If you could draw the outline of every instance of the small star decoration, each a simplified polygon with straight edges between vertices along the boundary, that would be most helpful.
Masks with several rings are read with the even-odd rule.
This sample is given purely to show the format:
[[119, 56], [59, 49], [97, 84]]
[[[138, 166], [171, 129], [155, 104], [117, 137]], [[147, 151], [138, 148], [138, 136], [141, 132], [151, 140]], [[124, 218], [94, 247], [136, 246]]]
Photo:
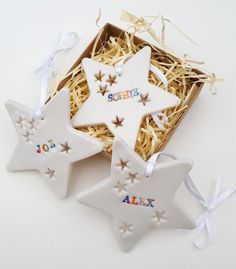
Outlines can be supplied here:
[[137, 173], [128, 173], [128, 179], [126, 180], [131, 180], [129, 181], [133, 184], [136, 179], [137, 181]]
[[101, 82], [103, 77], [106, 75], [102, 73], [101, 70], [96, 74], [94, 74], [95, 80], [96, 81], [100, 81]]
[[118, 127], [123, 127], [123, 124], [124, 118], [119, 118], [117, 115], [115, 119], [116, 120], [114, 120], [111, 122], [115, 125], [116, 129]]
[[124, 222], [120, 228], [121, 233], [126, 234], [130, 232], [132, 232], [133, 225], [130, 225], [125, 222]]
[[126, 188], [126, 184], [119, 181], [118, 180], [115, 186], [114, 186], [116, 190], [117, 188], [118, 193], [121, 193], [122, 191], [126, 191], [125, 186]]
[[51, 170], [49, 167], [45, 173], [45, 174], [49, 176], [50, 180], [51, 179], [55, 177], [55, 170]]
[[155, 213], [154, 217], [153, 217], [155, 221], [156, 221], [158, 225], [163, 221], [165, 222], [167, 220], [165, 216], [165, 211], [159, 212], [156, 210]]
[[116, 75], [113, 76], [109, 74], [109, 78], [105, 81], [108, 82], [111, 87], [114, 83], [118, 83], [116, 81]]
[[149, 95], [148, 93], [144, 94], [140, 94], [140, 97], [139, 102], [143, 102], [141, 103], [145, 106], [147, 102], [150, 102]]
[[61, 144], [61, 152], [65, 152], [67, 155], [71, 149], [71, 148], [68, 144], [68, 142], [65, 142], [63, 145], [61, 142], [60, 146]]
[[129, 166], [127, 165], [128, 161], [123, 161], [125, 160], [120, 159], [120, 161], [118, 165], [116, 165], [120, 167], [122, 171]]
[[107, 87], [107, 85], [99, 85], [99, 90], [97, 92], [101, 94], [102, 96], [106, 95], [104, 94], [108, 92]]

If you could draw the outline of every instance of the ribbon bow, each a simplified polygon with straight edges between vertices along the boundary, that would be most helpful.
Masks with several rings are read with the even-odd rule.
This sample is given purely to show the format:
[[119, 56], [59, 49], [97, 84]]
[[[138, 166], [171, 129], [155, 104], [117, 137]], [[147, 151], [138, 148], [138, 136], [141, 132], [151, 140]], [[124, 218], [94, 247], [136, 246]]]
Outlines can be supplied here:
[[[216, 178], [213, 182], [213, 189], [212, 196], [207, 200], [203, 197], [189, 175], [188, 175], [184, 182], [187, 189], [200, 203], [204, 210], [202, 214], [197, 218], [196, 222], [196, 226], [193, 237], [192, 241], [194, 246], [198, 248], [203, 248], [207, 247], [210, 241], [212, 236], [210, 220], [210, 216], [215, 209], [221, 205], [236, 192], [235, 188], [230, 187], [226, 189], [221, 193], [219, 192], [220, 188], [220, 177]], [[152, 155], [147, 162], [146, 172], [146, 176], [149, 177], [152, 175], [155, 164], [159, 157], [163, 155], [175, 160], [178, 158], [171, 154], [164, 152], [159, 152]], [[206, 237], [201, 240], [199, 239], [205, 231]]]
[[35, 72], [40, 73], [41, 79], [41, 87], [40, 102], [39, 107], [36, 113], [36, 115], [42, 117], [42, 111], [44, 107], [46, 100], [47, 97], [49, 93], [49, 84], [51, 80], [55, 75], [55, 72], [53, 72], [52, 67], [52, 63], [56, 55], [63, 51], [66, 51], [72, 48], [76, 44], [78, 40], [78, 36], [77, 33], [73, 32], [68, 32], [70, 33], [64, 34], [65, 35], [59, 34], [59, 35], [57, 43], [55, 47], [50, 54], [44, 61], [42, 65]]
[[[196, 226], [193, 238], [193, 244], [198, 248], [205, 248], [209, 243], [211, 239], [212, 235], [210, 220], [210, 216], [215, 209], [222, 205], [224, 201], [231, 197], [236, 191], [236, 189], [230, 187], [226, 189], [222, 192], [220, 194], [220, 181], [221, 181], [219, 177], [215, 178], [213, 182], [212, 195], [207, 201], [201, 194], [194, 184], [191, 178], [188, 176], [185, 181], [185, 185], [188, 190], [192, 193], [195, 198], [198, 199], [204, 210], [202, 214], [197, 218], [196, 222]], [[200, 238], [203, 234], [205, 232], [206, 236], [204, 239], [200, 240]]]

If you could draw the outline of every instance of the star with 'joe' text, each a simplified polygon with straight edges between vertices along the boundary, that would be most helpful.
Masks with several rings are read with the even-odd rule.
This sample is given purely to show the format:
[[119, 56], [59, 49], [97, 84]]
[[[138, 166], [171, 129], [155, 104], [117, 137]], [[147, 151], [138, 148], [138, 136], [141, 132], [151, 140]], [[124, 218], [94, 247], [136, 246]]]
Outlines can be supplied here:
[[103, 148], [102, 143], [86, 134], [73, 128], [70, 121], [69, 112], [69, 90], [65, 87], [53, 97], [45, 106], [43, 110], [43, 119], [36, 116], [35, 111], [13, 101], [7, 101], [5, 104], [19, 137], [19, 142], [8, 165], [9, 170], [13, 171], [24, 170], [38, 170], [46, 179], [51, 188], [61, 197], [66, 197], [71, 170], [71, 164], [75, 162], [86, 158], [100, 152]]

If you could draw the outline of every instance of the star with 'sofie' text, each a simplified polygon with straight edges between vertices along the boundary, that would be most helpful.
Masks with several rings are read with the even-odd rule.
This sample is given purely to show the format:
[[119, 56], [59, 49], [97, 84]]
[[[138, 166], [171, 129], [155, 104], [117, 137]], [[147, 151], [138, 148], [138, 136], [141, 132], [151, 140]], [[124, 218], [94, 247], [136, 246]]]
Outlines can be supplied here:
[[82, 62], [89, 88], [90, 94], [88, 98], [72, 119], [73, 126], [76, 127], [91, 125], [105, 124], [114, 135], [120, 137], [132, 148], [134, 149], [141, 122], [144, 116], [159, 112], [178, 105], [180, 101], [178, 97], [148, 82], [148, 77], [150, 65], [151, 48], [147, 46], [137, 52], [137, 53], [123, 65], [123, 70], [122, 74], [117, 75], [115, 67], [100, 63], [88, 58], [84, 58]]

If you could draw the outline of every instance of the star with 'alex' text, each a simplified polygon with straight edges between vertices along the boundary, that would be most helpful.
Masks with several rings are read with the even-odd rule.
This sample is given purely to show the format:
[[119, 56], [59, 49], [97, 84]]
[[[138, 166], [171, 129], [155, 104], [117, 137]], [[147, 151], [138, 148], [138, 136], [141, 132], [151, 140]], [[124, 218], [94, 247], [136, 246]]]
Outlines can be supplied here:
[[[77, 194], [77, 198], [79, 202], [86, 205], [103, 211], [109, 214], [112, 219], [114, 229], [123, 250], [128, 251], [135, 245], [137, 241], [141, 238], [151, 229], [158, 229], [158, 227], [175, 228], [184, 228], [189, 229], [195, 226], [193, 221], [175, 201], [175, 193], [190, 171], [193, 163], [189, 160], [174, 160], [162, 162], [155, 166], [152, 175], [147, 177], [146, 173], [147, 163], [134, 151], [125, 143], [121, 139], [116, 138], [113, 143], [113, 151], [110, 177], [82, 192]], [[129, 166], [124, 169], [119, 165], [122, 160], [128, 160]], [[133, 175], [133, 180], [127, 180], [129, 174]]]

